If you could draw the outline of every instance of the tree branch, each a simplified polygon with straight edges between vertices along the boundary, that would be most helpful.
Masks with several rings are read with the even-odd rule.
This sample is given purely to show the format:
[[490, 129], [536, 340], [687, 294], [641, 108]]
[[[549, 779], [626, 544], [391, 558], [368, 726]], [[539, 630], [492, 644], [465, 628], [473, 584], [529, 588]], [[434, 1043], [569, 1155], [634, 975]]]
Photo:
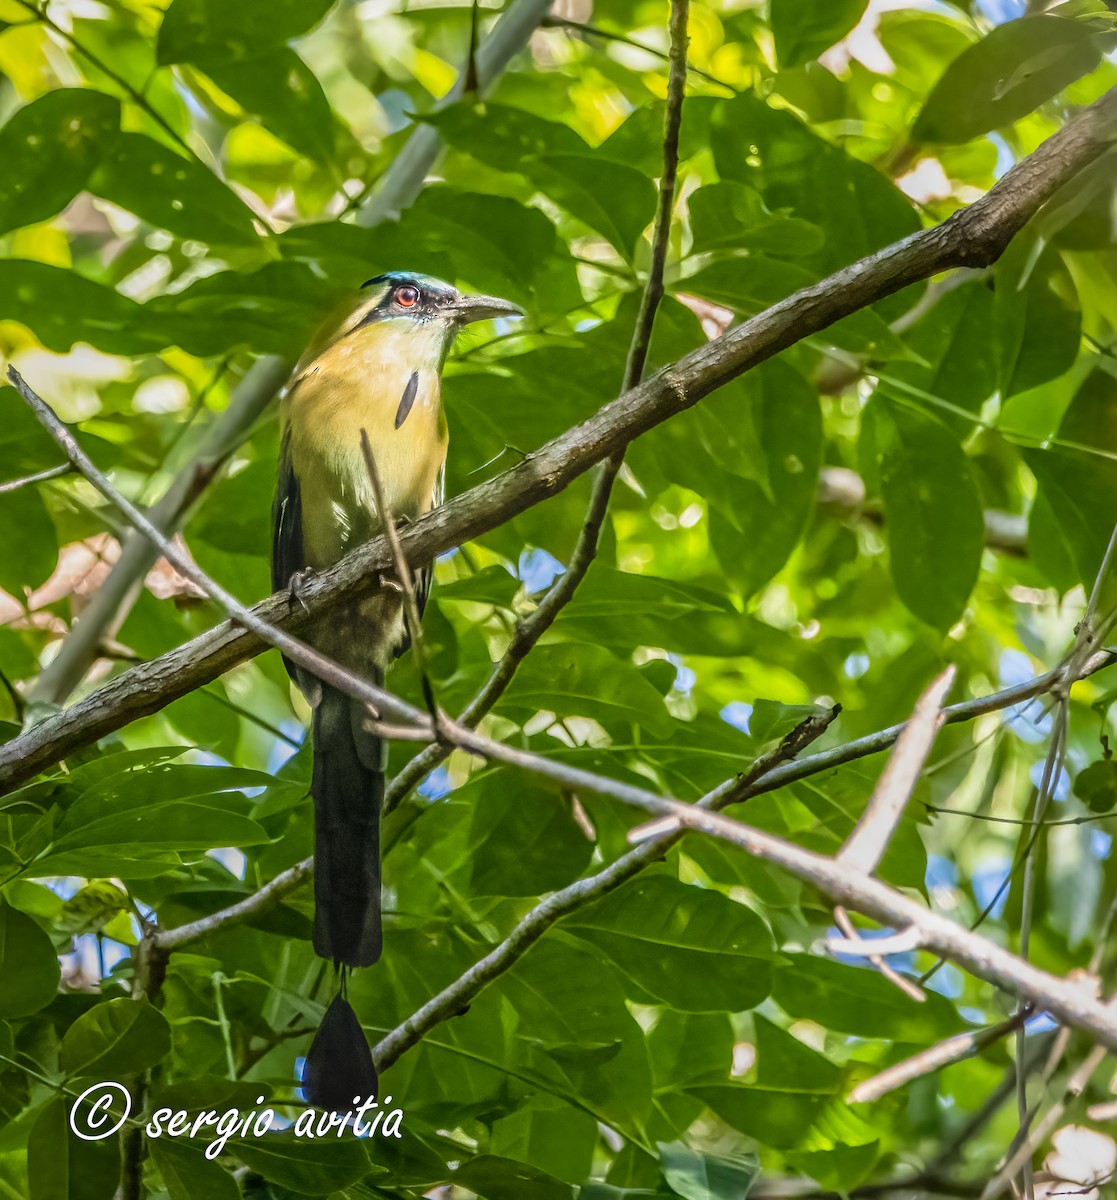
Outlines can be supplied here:
[[67, 463], [54, 467], [45, 469], [27, 476], [0, 483], [0, 495], [7, 494], [36, 483], [61, 478], [74, 472], [71, 464]]
[[[691, 406], [724, 383], [828, 325], [908, 285], [951, 268], [992, 263], [1031, 216], [1063, 184], [1114, 142], [1117, 90], [1110, 91], [1003, 176], [990, 192], [940, 225], [912, 235], [800, 291], [703, 346], [617, 398], [498, 477], [445, 504], [403, 532], [401, 540], [410, 563], [421, 562], [484, 533], [551, 495], [646, 431]], [[10, 789], [78, 748], [186, 694], [265, 648], [262, 637], [226, 623], [160, 658], [121, 674], [89, 697], [6, 744], [0, 751], [0, 788]], [[386, 540], [379, 537], [307, 583], [305, 591], [308, 612], [289, 613], [287, 595], [274, 595], [252, 611], [270, 625], [296, 630], [333, 604], [363, 592], [373, 574], [391, 565]]]
[[894, 748], [862, 815], [837, 857], [840, 863], [867, 874], [873, 873], [883, 856], [898, 824], [943, 721], [943, 702], [955, 678], [955, 666], [949, 665], [918, 698], [912, 715], [897, 739]]

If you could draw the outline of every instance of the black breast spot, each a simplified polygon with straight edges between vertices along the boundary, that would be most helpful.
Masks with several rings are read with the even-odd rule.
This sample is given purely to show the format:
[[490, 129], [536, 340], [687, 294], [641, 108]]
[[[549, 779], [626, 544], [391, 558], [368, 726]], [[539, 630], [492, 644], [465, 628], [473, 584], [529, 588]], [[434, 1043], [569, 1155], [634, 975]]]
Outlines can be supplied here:
[[417, 394], [419, 378], [419, 371], [413, 371], [409, 378], [402, 395], [395, 419], [395, 428], [399, 429], [406, 419], [414, 403]]

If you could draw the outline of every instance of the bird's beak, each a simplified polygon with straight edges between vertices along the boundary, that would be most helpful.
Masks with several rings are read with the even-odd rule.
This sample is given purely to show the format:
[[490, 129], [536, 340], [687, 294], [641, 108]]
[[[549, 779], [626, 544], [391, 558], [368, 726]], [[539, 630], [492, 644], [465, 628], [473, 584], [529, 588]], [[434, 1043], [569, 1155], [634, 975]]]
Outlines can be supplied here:
[[522, 317], [526, 315], [520, 307], [502, 298], [484, 295], [467, 295], [459, 298], [451, 305], [447, 306], [450, 314], [459, 324], [467, 324], [478, 321], [502, 317]]

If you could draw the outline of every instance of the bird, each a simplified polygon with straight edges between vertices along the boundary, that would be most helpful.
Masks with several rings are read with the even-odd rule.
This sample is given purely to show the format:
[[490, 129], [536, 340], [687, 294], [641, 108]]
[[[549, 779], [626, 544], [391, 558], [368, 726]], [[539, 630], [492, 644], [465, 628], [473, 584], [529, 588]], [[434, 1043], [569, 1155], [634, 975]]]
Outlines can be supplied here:
[[[289, 591], [294, 603], [308, 576], [328, 568], [354, 548], [384, 532], [386, 515], [378, 511], [373, 483], [362, 448], [362, 432], [368, 439], [386, 510], [396, 524], [414, 521], [443, 502], [448, 434], [441, 398], [441, 373], [455, 337], [463, 326], [483, 319], [524, 316], [520, 307], [496, 296], [463, 294], [447, 282], [413, 271], [389, 271], [363, 283], [357, 300], [327, 322], [298, 362], [281, 395], [281, 445], [273, 516], [272, 589]], [[302, 1079], [304, 1097], [315, 1106], [337, 1112], [376, 1092], [377, 1081], [370, 1050], [345, 993], [349, 971], [376, 963], [382, 950], [379, 825], [385, 789], [386, 745], [367, 727], [369, 711], [359, 702], [285, 658], [286, 669], [311, 706], [313, 761], [311, 787], [314, 815], [314, 951], [334, 964], [340, 984], [306, 1056]], [[382, 686], [390, 663], [409, 648], [404, 599], [399, 587], [379, 579], [371, 590], [314, 625], [308, 638], [318, 650], [364, 678]], [[431, 586], [432, 565], [414, 571], [414, 590], [421, 613]]]

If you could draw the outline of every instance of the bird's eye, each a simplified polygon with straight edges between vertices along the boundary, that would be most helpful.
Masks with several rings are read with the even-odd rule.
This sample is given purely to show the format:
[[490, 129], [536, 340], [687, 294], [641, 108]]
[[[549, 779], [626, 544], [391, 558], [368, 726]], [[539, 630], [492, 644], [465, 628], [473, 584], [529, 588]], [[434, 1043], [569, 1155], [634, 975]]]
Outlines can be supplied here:
[[404, 285], [397, 288], [395, 294], [395, 299], [398, 304], [405, 308], [410, 308], [415, 306], [418, 302], [420, 295], [418, 288], [411, 285]]

